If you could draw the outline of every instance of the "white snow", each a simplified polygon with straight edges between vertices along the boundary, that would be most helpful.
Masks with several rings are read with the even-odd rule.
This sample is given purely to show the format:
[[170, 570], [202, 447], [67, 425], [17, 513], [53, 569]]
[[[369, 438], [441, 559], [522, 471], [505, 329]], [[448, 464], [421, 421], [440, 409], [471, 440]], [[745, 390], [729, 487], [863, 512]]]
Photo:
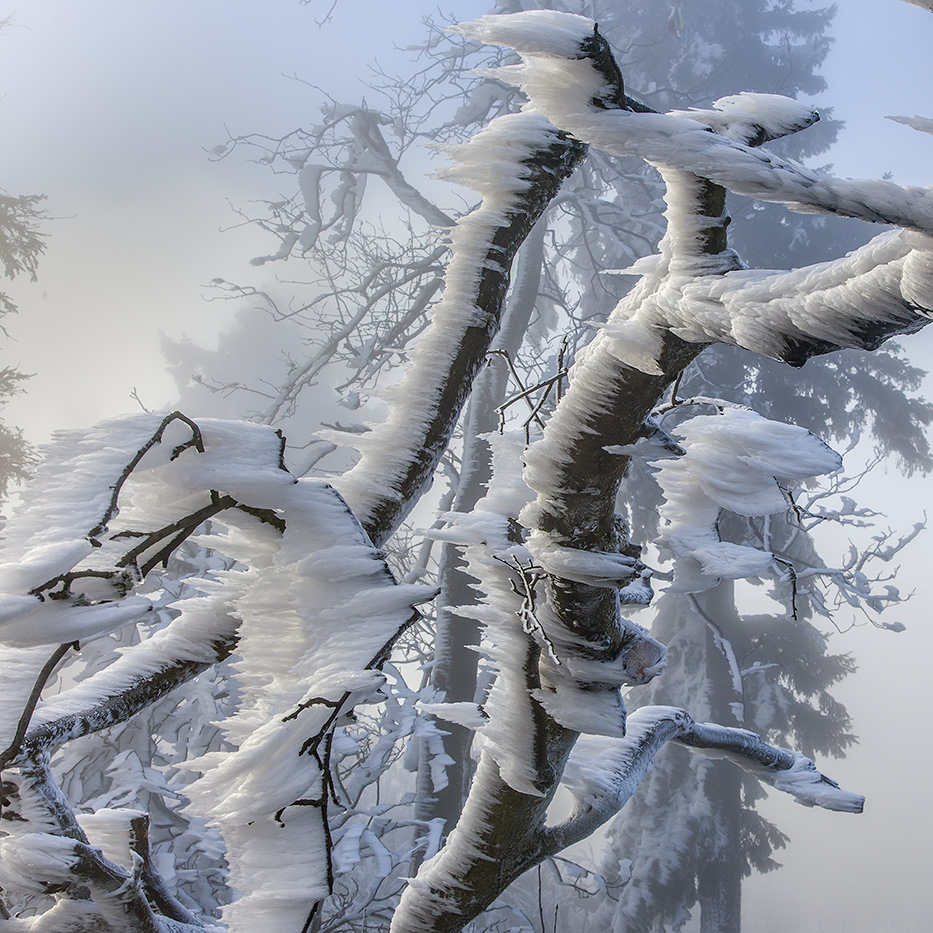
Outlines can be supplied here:
[[[433, 587], [395, 584], [382, 555], [374, 549], [345, 503], [325, 482], [292, 477], [280, 464], [280, 439], [270, 427], [209, 420], [199, 422], [204, 451], [178, 448], [192, 437], [191, 427], [179, 421], [167, 426], [163, 442], [148, 451], [121, 488], [117, 510], [104, 522], [115, 483], [161, 422], [159, 415], [137, 415], [59, 437], [22, 510], [9, 521], [2, 580], [8, 591], [0, 601], [0, 637], [13, 646], [1, 652], [11, 676], [4, 679], [0, 700], [10, 736], [39, 667], [50, 654], [47, 646], [130, 625], [154, 602], [111, 589], [99, 603], [85, 607], [73, 599], [38, 600], [22, 591], [72, 570], [112, 568], [140, 538], [119, 536], [125, 531], [152, 531], [210, 503], [213, 491], [254, 508], [271, 509], [286, 524], [284, 533], [246, 513], [229, 508], [200, 537], [200, 542], [241, 562], [218, 560], [209, 572], [151, 595], [164, 608], [178, 591], [174, 615], [159, 615], [163, 627], [140, 627], [138, 642], [116, 651], [117, 641], [76, 659], [92, 665], [87, 676], [38, 705], [31, 727], [78, 722], [104, 700], [181, 661], [216, 661], [218, 644], [239, 633], [233, 692], [240, 706], [221, 727], [233, 751], [205, 755], [187, 765], [206, 773], [189, 788], [194, 807], [216, 819], [226, 842], [232, 883], [242, 897], [226, 911], [231, 931], [251, 929], [274, 908], [278, 923], [303, 923], [314, 901], [327, 891], [327, 856], [321, 807], [294, 803], [322, 798], [320, 761], [305, 741], [331, 730], [341, 707], [374, 694], [383, 682], [382, 673], [369, 667], [380, 651], [411, 620], [414, 605], [434, 596]], [[127, 811], [100, 810], [83, 821], [120, 862], [127, 854], [116, 841], [127, 825]], [[286, 866], [276, 857], [285, 850], [303, 853]]]
[[745, 516], [768, 515], [788, 509], [785, 485], [839, 469], [842, 459], [819, 438], [802, 428], [772, 421], [745, 409], [725, 408], [721, 414], [696, 416], [685, 421], [677, 429], [687, 453], [682, 457], [662, 460], [655, 475], [664, 495], [661, 545], [675, 557], [673, 591], [696, 592], [712, 587], [722, 578], [733, 579], [763, 574], [772, 565], [772, 554], [750, 547], [720, 541], [716, 524], [723, 508]]
[[819, 113], [806, 105], [783, 95], [746, 92], [716, 100], [708, 110], [695, 108], [685, 111], [674, 111], [669, 115], [682, 117], [703, 123], [725, 138], [746, 145], [761, 132], [775, 138], [785, 136], [808, 127], [819, 119]]
[[523, 54], [562, 59], [573, 59], [579, 55], [581, 42], [594, 32], [594, 22], [585, 16], [552, 10], [537, 10], [504, 15], [485, 15], [471, 22], [461, 23], [451, 27], [450, 31], [472, 38], [486, 44], [506, 45]]
[[69, 883], [75, 881], [71, 870], [77, 863], [79, 858], [75, 851], [75, 840], [49, 833], [31, 832], [0, 837], [0, 885], [5, 889], [19, 890], [42, 895], [47, 889], [46, 884]]
[[78, 814], [78, 822], [88, 837], [90, 844], [101, 849], [105, 858], [132, 872], [136, 865], [136, 858], [130, 847], [131, 835], [131, 821], [148, 815], [142, 811], [126, 808], [101, 808], [92, 813]]
[[384, 393], [393, 408], [388, 418], [352, 441], [362, 454], [359, 463], [334, 483], [365, 527], [379, 502], [398, 498], [397, 490], [407, 469], [424, 446], [427, 432], [438, 409], [447, 374], [469, 328], [485, 325], [485, 313], [473, 302], [494, 234], [527, 187], [528, 166], [522, 162], [556, 139], [556, 131], [546, 119], [536, 112], [502, 115], [464, 145], [445, 148], [457, 161], [439, 175], [471, 187], [483, 196], [480, 207], [459, 219], [449, 235], [452, 255], [446, 271], [443, 297], [431, 311], [431, 326], [417, 342], [401, 382]]
[[[818, 174], [794, 162], [745, 146], [710, 131], [708, 124], [693, 117], [599, 109], [591, 106], [593, 84], [602, 83], [592, 68], [587, 78], [585, 60], [579, 59], [580, 51], [570, 52], [569, 19], [552, 20], [552, 14], [534, 11], [511, 16], [487, 16], [473, 24], [463, 24], [459, 29], [488, 43], [511, 46], [523, 56], [523, 66], [499, 70], [500, 79], [519, 85], [535, 105], [555, 126], [594, 146], [614, 154], [640, 157], [655, 165], [664, 165], [709, 179], [737, 193], [762, 200], [781, 202], [796, 210], [839, 213], [871, 221], [889, 223], [933, 233], [933, 188], [902, 187], [887, 181], [842, 180]], [[764, 125], [777, 115], [767, 100], [750, 97], [737, 109], [738, 125], [746, 125], [754, 115]], [[575, 18], [573, 28], [582, 40], [593, 28]], [[732, 105], [725, 104], [723, 120], [728, 120]], [[776, 132], [787, 118], [780, 113]]]

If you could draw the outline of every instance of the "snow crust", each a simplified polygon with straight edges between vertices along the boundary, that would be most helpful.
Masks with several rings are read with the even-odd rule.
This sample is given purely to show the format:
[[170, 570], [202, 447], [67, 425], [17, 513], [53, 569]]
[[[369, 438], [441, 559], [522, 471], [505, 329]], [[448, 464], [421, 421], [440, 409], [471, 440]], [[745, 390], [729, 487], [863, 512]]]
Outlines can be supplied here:
[[720, 414], [699, 416], [686, 420], [677, 428], [687, 454], [660, 462], [656, 477], [666, 499], [661, 509], [663, 535], [659, 542], [675, 557], [673, 592], [698, 592], [715, 585], [722, 579], [736, 579], [765, 573], [772, 564], [773, 555], [755, 548], [720, 541], [716, 523], [723, 508], [744, 516], [761, 516], [785, 511], [788, 507], [786, 485], [841, 468], [841, 457], [820, 439], [803, 428], [769, 420], [746, 409], [726, 408]]

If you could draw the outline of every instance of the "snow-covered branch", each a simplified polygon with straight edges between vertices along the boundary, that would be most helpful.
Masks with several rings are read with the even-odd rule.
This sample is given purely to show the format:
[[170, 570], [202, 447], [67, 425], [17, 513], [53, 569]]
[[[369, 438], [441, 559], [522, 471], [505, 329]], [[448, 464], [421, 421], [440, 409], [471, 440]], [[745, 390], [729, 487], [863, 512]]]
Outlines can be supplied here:
[[[548, 11], [537, 11], [506, 16], [487, 16], [457, 27], [463, 33], [493, 44], [510, 46], [521, 54], [524, 65], [500, 70], [500, 77], [519, 85], [554, 125], [595, 147], [615, 154], [641, 157], [652, 164], [669, 166], [710, 180], [742, 195], [782, 203], [797, 210], [826, 212], [933, 233], [933, 190], [919, 187], [904, 188], [887, 181], [849, 181], [821, 175], [791, 161], [749, 148], [745, 143], [767, 140], [805, 127], [814, 118], [812, 112], [770, 95], [742, 95], [717, 102], [714, 110], [650, 115], [622, 109], [607, 109], [603, 101], [608, 82], [605, 58], [609, 48], [588, 17]], [[725, 122], [736, 128], [723, 135]]]
[[797, 753], [771, 746], [755, 734], [742, 729], [695, 723], [685, 710], [647, 705], [629, 715], [627, 734], [623, 740], [588, 735], [579, 739], [564, 771], [564, 783], [575, 798], [574, 810], [563, 823], [547, 829], [547, 854], [555, 854], [575, 842], [587, 837], [626, 804], [651, 766], [655, 756], [668, 741], [675, 741], [710, 757], [725, 757], [777, 789], [791, 794], [800, 804], [847, 812], [862, 812], [865, 797], [839, 789], [838, 784], [820, 773], [812, 761]]
[[[392, 923], [392, 933], [420, 933], [457, 930], [486, 908], [509, 882], [529, 868], [591, 834], [625, 805], [650, 767], [655, 756], [668, 741], [675, 741], [708, 756], [727, 758], [775, 788], [788, 793], [804, 805], [855, 813], [863, 811], [864, 797], [845, 791], [817, 770], [810, 758], [770, 745], [746, 730], [694, 722], [684, 710], [667, 707], [645, 707], [631, 714], [625, 738], [589, 736], [578, 738], [564, 770], [564, 783], [576, 799], [575, 809], [564, 823], [545, 826], [547, 798], [524, 796], [502, 781], [492, 757], [484, 754], [462, 819], [444, 848], [407, 888]], [[566, 736], [549, 732], [549, 752], [569, 751]]]
[[458, 162], [445, 176], [478, 190], [484, 197], [480, 208], [460, 219], [450, 235], [453, 256], [447, 270], [443, 298], [433, 310], [432, 325], [417, 345], [404, 379], [392, 392], [393, 412], [387, 420], [358, 440], [362, 460], [340, 480], [339, 488], [375, 544], [383, 543], [412, 507], [433, 476], [498, 327], [513, 258], [531, 228], [585, 152], [583, 147], [559, 133], [537, 113], [520, 113], [499, 118], [467, 144], [453, 150]]
[[[62, 437], [33, 486], [25, 509], [7, 526], [9, 562], [0, 569], [6, 591], [0, 639], [19, 645], [29, 631], [30, 643], [4, 650], [15, 671], [0, 695], [4, 708], [16, 711], [3, 728], [16, 731], [11, 743], [12, 764], [25, 771], [51, 747], [125, 721], [236, 649], [237, 711], [223, 725], [228, 750], [185, 764], [205, 774], [188, 793], [222, 825], [233, 879], [242, 896], [229, 911], [231, 922], [267, 908], [269, 899], [294, 916], [297, 929], [329, 887], [326, 750], [337, 720], [384, 682], [377, 669], [388, 647], [415, 617], [413, 606], [435, 595], [431, 587], [396, 584], [384, 561], [333, 488], [317, 480], [297, 480], [281, 465], [282, 438], [269, 427], [140, 415]], [[49, 661], [41, 644], [117, 630], [150, 613], [160, 621], [139, 628], [137, 642], [116, 651], [113, 641], [86, 645], [62, 691], [38, 705], [23, 740], [17, 727], [21, 686]], [[128, 591], [154, 569], [153, 551], [163, 564], [199, 526], [202, 541], [244, 563], [216, 559], [186, 586], [166, 577], [163, 590], [138, 597]], [[74, 850], [74, 861], [101, 897], [100, 915], [106, 920], [113, 894], [115, 909], [135, 910], [141, 887], [87, 861], [88, 852]], [[286, 905], [276, 892], [282, 878], [256, 869], [276, 864], [273, 853], [295, 843], [308, 857], [292, 864], [294, 894]], [[223, 506], [223, 526], [215, 517], [207, 534], [198, 503]], [[104, 567], [135, 567], [137, 572], [116, 588]], [[138, 930], [166, 931], [175, 927], [139, 914]], [[69, 807], [57, 790], [51, 796], [63, 815]], [[66, 816], [54, 829], [69, 835]], [[45, 609], [44, 625], [36, 626], [34, 617]], [[194, 425], [196, 444], [183, 436]], [[36, 511], [49, 519], [38, 525]]]

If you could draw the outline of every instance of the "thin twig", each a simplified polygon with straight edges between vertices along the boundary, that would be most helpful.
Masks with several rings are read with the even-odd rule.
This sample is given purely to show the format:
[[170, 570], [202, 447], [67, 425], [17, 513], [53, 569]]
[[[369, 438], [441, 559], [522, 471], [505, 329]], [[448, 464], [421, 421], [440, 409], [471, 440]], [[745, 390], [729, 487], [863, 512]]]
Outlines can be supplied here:
[[16, 758], [20, 752], [30, 721], [41, 696], [42, 691], [57, 665], [70, 649], [80, 650], [79, 642], [75, 641], [58, 646], [42, 668], [37, 677], [19, 720], [16, 732], [9, 746], [0, 755], [0, 771]]
[[197, 424], [179, 411], [174, 411], [165, 417], [155, 432], [137, 453], [125, 468], [112, 488], [111, 500], [99, 524], [90, 530], [87, 535], [88, 540], [97, 548], [101, 545], [96, 539], [106, 531], [109, 522], [118, 511], [118, 499], [124, 484], [144, 456], [152, 447], [161, 442], [165, 430], [172, 421], [180, 420], [190, 427], [193, 435], [191, 440], [173, 449], [171, 459], [175, 459], [186, 449], [193, 446], [199, 452], [204, 452], [203, 436]]

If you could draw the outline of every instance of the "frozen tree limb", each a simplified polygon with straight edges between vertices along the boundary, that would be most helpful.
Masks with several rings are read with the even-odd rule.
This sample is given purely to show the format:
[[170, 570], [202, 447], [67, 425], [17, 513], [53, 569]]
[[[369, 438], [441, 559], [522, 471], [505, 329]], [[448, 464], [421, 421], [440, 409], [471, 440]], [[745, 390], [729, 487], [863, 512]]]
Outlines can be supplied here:
[[[130, 837], [132, 869], [128, 870], [106, 858], [99, 848], [93, 847], [51, 774], [49, 753], [40, 751], [22, 757], [15, 777], [19, 807], [13, 827], [24, 826], [26, 831], [13, 831], [0, 840], [0, 861], [4, 862], [3, 875], [11, 874], [20, 889], [61, 892], [63, 900], [54, 909], [13, 928], [41, 932], [61, 929], [96, 930], [124, 933], [186, 933], [218, 929], [195, 918], [171, 896], [149, 861], [145, 819], [137, 820]], [[150, 895], [162, 913], [157, 913], [149, 903]], [[93, 910], [86, 896], [90, 892]]]
[[476, 211], [460, 219], [450, 235], [453, 255], [446, 273], [444, 297], [434, 309], [432, 326], [419, 342], [403, 380], [393, 393], [396, 403], [388, 420], [360, 438], [361, 461], [340, 480], [339, 488], [377, 547], [392, 534], [430, 482], [498, 328], [513, 258], [532, 227], [585, 152], [585, 147], [557, 132], [536, 113], [522, 113], [499, 118], [466, 145], [455, 150], [460, 164], [447, 172], [449, 177], [478, 189], [484, 200]]
[[674, 741], [709, 756], [726, 758], [777, 789], [792, 794], [802, 805], [855, 813], [863, 810], [864, 797], [843, 790], [833, 781], [818, 772], [813, 762], [796, 753], [771, 746], [753, 733], [737, 728], [695, 723], [685, 710], [650, 706], [640, 708], [629, 716], [627, 736], [621, 740], [587, 736], [579, 739], [564, 774], [564, 782], [575, 798], [575, 808], [565, 822], [547, 830], [550, 854], [555, 854], [567, 846], [588, 836], [625, 805], [650, 767], [654, 757], [667, 742]]
[[[589, 18], [570, 14], [535, 11], [504, 16], [487, 16], [458, 28], [461, 32], [490, 43], [512, 46], [523, 56], [523, 66], [500, 70], [502, 78], [518, 84], [554, 125], [597, 148], [619, 155], [629, 155], [698, 175], [742, 195], [783, 204], [797, 210], [831, 213], [933, 233], [933, 192], [930, 188], [903, 187], [887, 181], [843, 180], [818, 174], [795, 163], [750, 148], [709, 130], [722, 130], [717, 116], [711, 126], [702, 121], [703, 111], [694, 114], [643, 114], [620, 109], [605, 109], [601, 99], [607, 83], [603, 58], [609, 49]], [[761, 103], [757, 108], [763, 127], [775, 126], [775, 135], [801, 128], [800, 121], [787, 121], [782, 113], [776, 122]], [[766, 140], [770, 133], [751, 130], [736, 135], [743, 140]]]
[[[806, 805], [852, 813], [862, 812], [864, 797], [840, 789], [836, 783], [818, 772], [813, 762], [793, 752], [771, 746], [746, 730], [694, 722], [685, 711], [668, 707], [645, 707], [631, 714], [625, 739], [588, 736], [578, 739], [564, 771], [564, 782], [577, 801], [569, 818], [556, 826], [546, 826], [547, 798], [529, 797], [504, 784], [491, 757], [484, 754], [462, 819], [443, 849], [407, 888], [392, 923], [392, 933], [456, 932], [488, 906], [502, 889], [524, 871], [589, 835], [623, 808], [650, 767], [654, 757], [667, 742], [674, 741], [715, 757], [725, 757]], [[572, 738], [552, 728], [547, 732], [549, 753], [568, 753]]]

